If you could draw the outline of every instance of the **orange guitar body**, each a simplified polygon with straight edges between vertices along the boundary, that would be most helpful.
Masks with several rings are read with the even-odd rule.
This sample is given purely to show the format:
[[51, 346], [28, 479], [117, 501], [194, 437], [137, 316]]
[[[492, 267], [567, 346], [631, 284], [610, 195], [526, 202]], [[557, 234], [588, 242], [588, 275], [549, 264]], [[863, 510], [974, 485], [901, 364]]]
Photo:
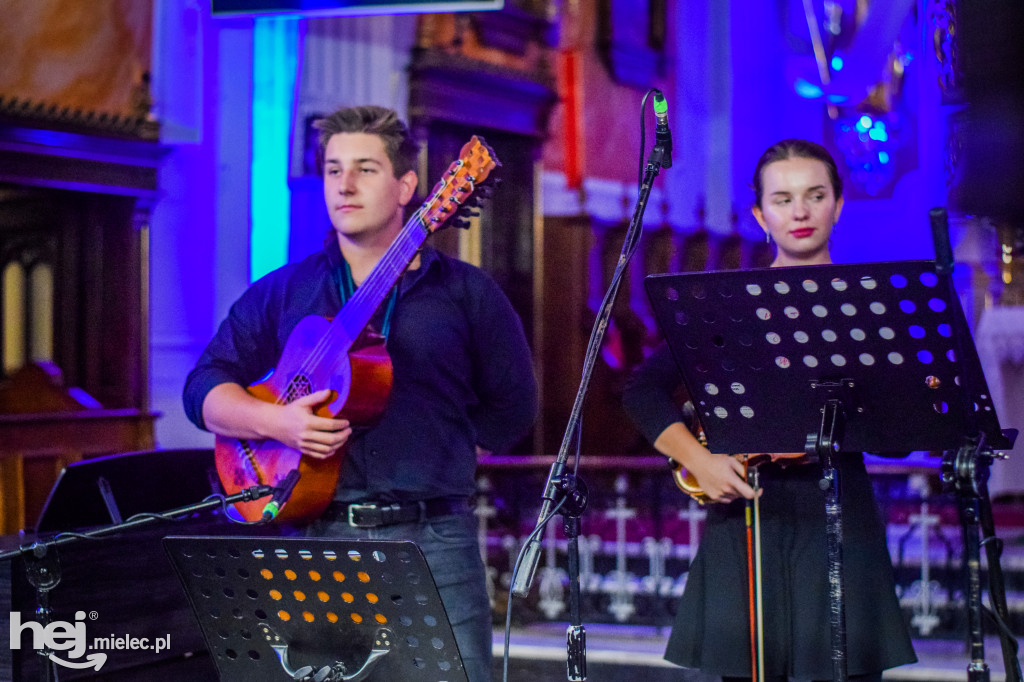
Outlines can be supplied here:
[[[355, 426], [370, 424], [384, 409], [392, 384], [392, 365], [381, 338], [373, 336], [354, 344], [349, 352], [336, 360], [333, 375], [319, 380], [302, 370], [302, 365], [320, 339], [327, 334], [330, 324], [326, 318], [311, 316], [303, 319], [290, 335], [278, 366], [269, 376], [247, 388], [251, 395], [266, 402], [286, 404], [311, 393], [327, 388], [332, 390], [332, 398], [315, 409], [318, 416], [348, 419]], [[253, 485], [276, 485], [293, 469], [299, 469], [300, 478], [291, 496], [276, 518], [280, 522], [303, 523], [318, 519], [333, 498], [344, 456], [344, 448], [328, 459], [309, 458], [277, 441], [242, 440], [217, 436], [215, 443], [215, 460], [219, 477], [226, 492], [231, 495]], [[260, 520], [267, 499], [235, 503], [235, 508], [246, 521]]]

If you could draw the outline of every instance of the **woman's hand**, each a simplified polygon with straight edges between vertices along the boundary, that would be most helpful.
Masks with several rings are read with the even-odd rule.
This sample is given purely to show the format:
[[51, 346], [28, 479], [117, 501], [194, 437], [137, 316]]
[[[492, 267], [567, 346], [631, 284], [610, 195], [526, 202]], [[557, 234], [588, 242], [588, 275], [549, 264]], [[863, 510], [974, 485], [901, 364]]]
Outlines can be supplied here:
[[654, 444], [656, 449], [684, 467], [687, 473], [696, 479], [699, 487], [712, 502], [729, 502], [739, 498], [753, 499], [755, 495], [753, 488], [745, 480], [744, 464], [732, 456], [711, 453], [700, 443], [682, 422], [675, 422], [665, 429], [656, 440]]
[[701, 490], [705, 493], [711, 502], [729, 502], [740, 498], [753, 499], [755, 495], [754, 489], [745, 481], [745, 469], [743, 463], [733, 456], [711, 453], [701, 446], [703, 453], [689, 453], [690, 464], [684, 466], [695, 477]]

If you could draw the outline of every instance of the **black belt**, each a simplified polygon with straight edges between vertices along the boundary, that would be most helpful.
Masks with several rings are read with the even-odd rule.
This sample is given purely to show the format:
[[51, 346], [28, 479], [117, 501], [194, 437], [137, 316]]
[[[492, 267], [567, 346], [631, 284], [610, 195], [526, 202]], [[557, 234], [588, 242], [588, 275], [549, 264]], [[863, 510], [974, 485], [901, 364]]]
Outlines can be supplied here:
[[421, 501], [392, 503], [388, 504], [373, 502], [349, 503], [333, 502], [328, 506], [322, 518], [329, 520], [347, 521], [350, 526], [360, 528], [371, 528], [398, 524], [402, 523], [421, 522], [437, 517], [463, 513], [469, 511], [469, 502], [467, 498], [435, 498]]

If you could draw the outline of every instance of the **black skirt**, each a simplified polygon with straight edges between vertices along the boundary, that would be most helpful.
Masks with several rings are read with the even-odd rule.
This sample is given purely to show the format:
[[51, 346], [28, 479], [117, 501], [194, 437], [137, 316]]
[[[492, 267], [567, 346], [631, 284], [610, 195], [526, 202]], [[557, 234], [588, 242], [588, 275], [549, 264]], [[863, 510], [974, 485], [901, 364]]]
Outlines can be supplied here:
[[[759, 467], [763, 494], [760, 500], [765, 675], [827, 681], [832, 675], [824, 493], [820, 490], [821, 467], [814, 464], [785, 467], [769, 464]], [[690, 571], [664, 658], [678, 665], [720, 675], [748, 677], [751, 673], [745, 511], [744, 500], [709, 506], [704, 533]], [[843, 541], [842, 559], [848, 675], [872, 674], [916, 660], [896, 596], [890, 556], [870, 481], [860, 455], [839, 456]]]

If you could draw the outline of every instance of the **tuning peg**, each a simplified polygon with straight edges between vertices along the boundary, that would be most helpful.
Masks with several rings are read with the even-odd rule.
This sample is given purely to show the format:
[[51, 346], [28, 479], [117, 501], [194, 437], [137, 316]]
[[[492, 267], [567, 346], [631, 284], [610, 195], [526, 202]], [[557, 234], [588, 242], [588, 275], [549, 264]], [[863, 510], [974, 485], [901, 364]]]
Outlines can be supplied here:
[[461, 218], [456, 218], [450, 221], [450, 223], [453, 227], [465, 229], [468, 229], [470, 225], [469, 220]]

